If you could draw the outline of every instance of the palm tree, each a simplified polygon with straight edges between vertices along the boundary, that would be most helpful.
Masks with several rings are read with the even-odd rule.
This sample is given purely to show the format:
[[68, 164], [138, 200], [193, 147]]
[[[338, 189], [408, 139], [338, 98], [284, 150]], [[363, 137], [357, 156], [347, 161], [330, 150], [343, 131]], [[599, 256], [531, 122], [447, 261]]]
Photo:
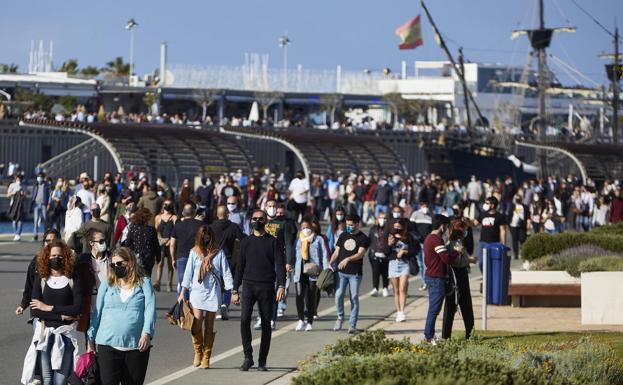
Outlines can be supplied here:
[[74, 75], [78, 73], [78, 64], [77, 59], [70, 59], [66, 61], [65, 61], [58, 70], [60, 72], [65, 72], [70, 75]]
[[129, 75], [130, 68], [130, 64], [124, 62], [122, 57], [117, 57], [112, 61], [106, 63], [106, 67], [102, 69], [104, 72], [108, 72], [117, 77], [125, 76]]
[[18, 69], [18, 65], [16, 64], [10, 63], [12, 64], [6, 64], [2, 63], [1, 65], [0, 63], [0, 73], [17, 73]]
[[100, 72], [99, 69], [94, 66], [88, 66], [86, 67], [85, 67], [80, 70], [80, 74], [87, 77], [94, 77], [98, 75], [99, 75]]

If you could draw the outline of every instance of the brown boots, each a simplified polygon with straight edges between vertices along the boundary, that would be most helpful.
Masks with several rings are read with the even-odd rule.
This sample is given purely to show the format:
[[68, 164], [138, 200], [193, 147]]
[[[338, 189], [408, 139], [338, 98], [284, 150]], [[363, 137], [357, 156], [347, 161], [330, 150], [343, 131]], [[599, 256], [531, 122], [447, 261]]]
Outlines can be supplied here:
[[192, 342], [195, 354], [194, 357], [193, 364], [195, 367], [199, 367], [201, 363], [202, 359], [203, 347], [204, 340], [203, 342], [203, 333], [201, 328], [198, 333], [192, 332]]
[[208, 369], [210, 364], [209, 360], [210, 360], [212, 349], [214, 343], [215, 335], [216, 333], [212, 332], [214, 333], [207, 333], [204, 335], [203, 342], [203, 355], [201, 363], [203, 369]]

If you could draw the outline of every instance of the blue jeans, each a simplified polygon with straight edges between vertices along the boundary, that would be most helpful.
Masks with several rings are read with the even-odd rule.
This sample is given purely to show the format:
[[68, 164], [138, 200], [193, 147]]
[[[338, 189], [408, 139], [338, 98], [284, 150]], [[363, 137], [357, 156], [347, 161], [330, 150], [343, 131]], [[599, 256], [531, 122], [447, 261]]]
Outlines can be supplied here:
[[426, 339], [432, 339], [435, 334], [435, 325], [436, 319], [440, 312], [442, 307], [445, 294], [445, 279], [441, 278], [425, 277], [425, 281], [428, 287], [428, 292], [429, 304], [425, 326], [424, 334]]
[[361, 218], [363, 218], [363, 202], [357, 200], [356, 199], [355, 204], [357, 215]]
[[47, 209], [45, 205], [43, 204], [36, 204], [34, 208], [34, 234], [37, 235], [39, 231], [39, 227], [40, 227], [42, 223], [45, 230], [46, 226], [47, 214]]
[[[178, 293], [181, 292], [181, 289], [185, 270], [188, 260], [187, 256], [186, 258], [180, 258], [176, 259], [175, 263], [175, 267], [177, 271], [178, 275]], [[185, 299], [189, 299], [189, 292], [187, 289]]]
[[12, 221], [13, 231], [14, 231], [14, 235], [21, 235], [23, 226], [23, 222], [20, 220], [16, 221]]
[[287, 297], [289, 290], [290, 285], [292, 278], [292, 272], [286, 272], [286, 273], [285, 296], [283, 300], [278, 303], [278, 309], [282, 311], [285, 311], [287, 307]]
[[389, 207], [386, 205], [376, 204], [375, 211], [375, 218], [378, 218], [378, 216], [380, 213], [381, 212], [385, 212], [383, 213], [388, 214]]
[[[222, 297], [222, 304], [224, 304], [228, 309], [229, 307], [231, 302], [231, 298], [232, 294], [231, 295], [231, 290], [225, 290]], [[232, 265], [232, 259], [231, 257], [227, 257], [227, 261], [230, 269], [231, 271]], [[233, 278], [234, 273], [232, 270], [232, 280]]]
[[90, 212], [83, 212], [82, 216], [83, 218], [83, 223], [84, 223], [88, 222], [91, 218], [92, 217]]
[[347, 284], [349, 287], [349, 291], [351, 307], [349, 322], [350, 327], [355, 328], [357, 323], [359, 311], [359, 289], [362, 278], [362, 276], [357, 274], [347, 274], [338, 272], [338, 285], [335, 297], [338, 319], [344, 319], [344, 297]]
[[424, 261], [424, 245], [420, 244], [421, 247], [419, 252], [416, 257], [419, 268], [419, 274], [423, 284], [425, 283], [425, 277], [426, 267]]
[[51, 351], [54, 345], [54, 340], [51, 336], [46, 350], [41, 351], [39, 356], [40, 362], [41, 373], [43, 385], [65, 385], [67, 378], [62, 373], [66, 372], [71, 373], [73, 368], [73, 346], [69, 339], [63, 336], [65, 347], [60, 370], [52, 370], [51, 363]]

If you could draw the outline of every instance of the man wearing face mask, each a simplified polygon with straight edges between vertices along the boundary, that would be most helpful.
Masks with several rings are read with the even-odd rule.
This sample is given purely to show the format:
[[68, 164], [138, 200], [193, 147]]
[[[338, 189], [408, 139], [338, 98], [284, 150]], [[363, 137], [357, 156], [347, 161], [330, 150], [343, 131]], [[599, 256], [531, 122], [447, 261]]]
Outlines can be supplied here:
[[375, 217], [378, 217], [379, 213], [382, 212], [388, 213], [389, 209], [389, 205], [391, 201], [392, 195], [392, 189], [385, 178], [382, 178], [379, 183], [373, 195], [373, 200], [374, 198], [376, 206], [375, 209]]
[[92, 229], [87, 236], [90, 250], [78, 256], [76, 260], [76, 273], [79, 274], [83, 285], [83, 292], [84, 299], [81, 316], [78, 323], [77, 330], [82, 332], [86, 332], [88, 328], [90, 320], [90, 314], [94, 310], [95, 306], [98, 289], [101, 283], [107, 281], [108, 277], [109, 253], [107, 243], [106, 234], [96, 229]]
[[47, 206], [50, 199], [50, 188], [49, 184], [45, 179], [45, 174], [41, 171], [37, 177], [37, 182], [34, 187], [32, 192], [31, 209], [34, 215], [34, 241], [38, 240], [39, 229], [43, 223], [45, 229], [47, 226]]
[[80, 198], [82, 203], [83, 219], [83, 223], [88, 222], [91, 218], [91, 211], [90, 213], [91, 206], [96, 200], [95, 194], [90, 189], [90, 179], [85, 174], [84, 177], [81, 179], [82, 187], [76, 194]]
[[344, 296], [346, 292], [346, 287], [349, 287], [351, 306], [352, 309], [349, 320], [349, 334], [354, 334], [357, 332], [356, 325], [358, 320], [359, 308], [359, 289], [362, 278], [363, 266], [363, 258], [370, 244], [370, 239], [359, 229], [360, 223], [360, 218], [355, 214], [351, 214], [346, 217], [346, 226], [345, 230], [339, 237], [334, 251], [329, 262], [331, 270], [336, 270], [333, 264], [337, 262], [338, 279], [335, 297], [337, 312], [338, 317], [334, 326], [333, 331], [341, 331], [344, 318]]
[[205, 176], [201, 177], [201, 185], [197, 187], [195, 194], [199, 199], [198, 207], [206, 210], [207, 216], [207, 222], [211, 224], [213, 219], [214, 199], [214, 187], [211, 179]]
[[506, 244], [506, 220], [504, 216], [497, 211], [498, 205], [498, 200], [494, 197], [488, 197], [483, 206], [483, 212], [479, 218], [473, 222], [476, 225], [481, 225], [481, 233], [477, 251], [478, 261], [478, 266], [482, 272], [482, 264], [483, 250], [491, 243], [499, 243]]
[[[241, 241], [239, 261], [237, 265], [232, 294], [232, 302], [238, 306], [242, 302], [241, 317], [241, 333], [244, 355], [244, 360], [240, 368], [241, 371], [247, 371], [254, 365], [251, 342], [252, 337], [250, 326], [254, 304], [258, 302], [262, 321], [262, 332], [259, 356], [258, 370], [263, 371], [267, 370], [266, 366], [272, 332], [270, 321], [275, 301], [281, 301], [285, 295], [285, 268], [283, 252], [283, 245], [279, 244], [278, 239], [265, 232], [267, 216], [263, 210], [254, 210], [251, 216], [253, 234]], [[238, 291], [243, 283], [242, 301]], [[278, 287], [275, 294], [275, 280]]]
[[[79, 243], [76, 242], [75, 238], [80, 238], [82, 245], [81, 253], [85, 253], [92, 249], [90, 248], [88, 235], [92, 230], [96, 230], [104, 234], [107, 241], [109, 243], [111, 230], [109, 224], [100, 218], [101, 210], [97, 203], [92, 203], [90, 214], [92, 218], [81, 226], [80, 230], [77, 231], [72, 242], [71, 238], [69, 244], [75, 250], [80, 251]], [[108, 243], [107, 246], [110, 247]]]
[[238, 196], [232, 195], [226, 198], [228, 213], [228, 219], [232, 222], [238, 225], [245, 234], [248, 235], [251, 233], [249, 222], [246, 217], [245, 213], [240, 209], [239, 204]]
[[427, 290], [427, 286], [425, 280], [426, 266], [424, 262], [425, 258], [425, 249], [423, 243], [432, 230], [432, 217], [429, 209], [428, 202], [422, 201], [420, 204], [420, 208], [411, 215], [410, 222], [415, 225], [415, 233], [417, 233], [420, 243], [420, 249], [416, 257], [418, 263], [420, 278], [422, 282], [419, 289], [421, 291]]
[[[226, 207], [221, 205], [217, 207], [216, 215], [217, 219], [209, 226], [214, 232], [216, 240], [216, 243], [224, 253], [229, 264], [230, 270], [234, 269], [233, 257], [236, 240], [240, 241], [246, 237], [239, 226], [228, 219], [228, 211]], [[231, 290], [226, 290], [223, 294], [221, 309], [221, 319], [228, 320], [228, 311], [231, 300]]]
[[143, 207], [148, 209], [152, 215], [152, 216], [149, 222], [149, 226], [155, 226], [155, 216], [160, 213], [164, 199], [157, 194], [158, 187], [156, 183], [152, 183], [148, 189], [145, 185], [143, 196], [139, 200], [138, 205], [139, 209]]

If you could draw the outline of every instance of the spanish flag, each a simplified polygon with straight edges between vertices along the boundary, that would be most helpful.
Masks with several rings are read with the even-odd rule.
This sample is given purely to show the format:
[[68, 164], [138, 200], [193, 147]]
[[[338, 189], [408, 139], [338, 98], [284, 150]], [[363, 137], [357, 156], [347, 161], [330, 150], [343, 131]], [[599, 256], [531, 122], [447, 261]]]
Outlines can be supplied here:
[[395, 34], [401, 39], [401, 44], [399, 45], [399, 49], [414, 49], [419, 46], [423, 45], [423, 41], [421, 32], [421, 28], [420, 15], [418, 16], [399, 27], [395, 30]]

